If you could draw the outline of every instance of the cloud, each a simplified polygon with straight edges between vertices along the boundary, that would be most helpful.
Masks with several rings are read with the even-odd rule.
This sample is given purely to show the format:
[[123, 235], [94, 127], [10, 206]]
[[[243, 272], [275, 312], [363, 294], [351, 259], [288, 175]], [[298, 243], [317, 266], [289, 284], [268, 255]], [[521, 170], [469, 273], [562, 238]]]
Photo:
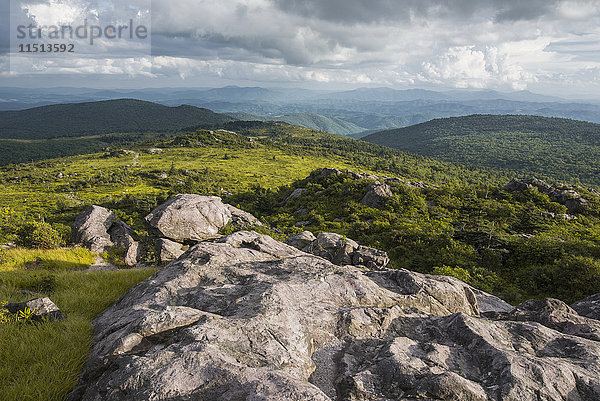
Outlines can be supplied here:
[[[445, 87], [522, 89], [529, 86], [555, 88], [567, 81], [581, 83], [580, 72], [600, 69], [600, 2], [594, 0], [361, 0], [152, 0], [152, 54], [154, 58], [153, 76], [159, 79], [179, 77], [188, 81], [205, 77], [262, 82], [310, 82], [366, 84], [402, 87], [414, 85], [437, 85]], [[31, 15], [38, 19], [69, 19], [83, 12], [101, 21], [125, 19], [132, 8], [140, 7], [145, 0], [15, 0], [28, 5]], [[100, 68], [95, 62], [93, 68], [130, 73], [118, 59], [136, 58], [127, 47], [99, 41], [99, 49], [115, 61]]]
[[[560, 2], [556, 0], [415, 0], [372, 0], [368, 1], [358, 0], [274, 0], [275, 5], [282, 10], [306, 17], [343, 23], [393, 23], [409, 21], [422, 18], [449, 18], [464, 21], [482, 17], [502, 21], [533, 20], [552, 13]], [[591, 0], [579, 3], [593, 3]]]
[[423, 62], [423, 69], [425, 76], [441, 84], [452, 85], [458, 88], [474, 88], [481, 89], [489, 87], [506, 87], [517, 90], [526, 89], [527, 83], [535, 79], [518, 65], [510, 62], [508, 54], [499, 52], [497, 47], [488, 47], [479, 51], [473, 46], [453, 47], [434, 62]]

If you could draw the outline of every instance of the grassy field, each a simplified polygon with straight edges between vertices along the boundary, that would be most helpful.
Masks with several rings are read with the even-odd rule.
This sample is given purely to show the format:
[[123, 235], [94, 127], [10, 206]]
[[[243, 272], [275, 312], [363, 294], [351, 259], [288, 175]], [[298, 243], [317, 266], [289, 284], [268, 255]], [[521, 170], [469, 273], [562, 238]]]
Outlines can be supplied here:
[[[159, 156], [143, 153], [145, 149], [139, 149], [139, 156], [129, 155], [108, 158], [105, 152], [28, 164], [4, 169], [0, 186], [0, 204], [18, 210], [43, 213], [60, 207], [107, 202], [127, 196], [136, 197], [156, 196], [167, 192], [179, 183], [184, 183], [187, 171], [194, 171], [194, 177], [202, 176], [206, 192], [220, 194], [222, 190], [232, 192], [247, 190], [250, 186], [277, 187], [307, 176], [312, 170], [321, 167], [350, 168], [357, 167], [340, 157], [310, 156], [293, 155], [264, 146], [252, 149], [210, 148], [165, 148]], [[168, 174], [163, 180], [160, 174]]]
[[56, 264], [54, 270], [43, 269], [29, 270], [17, 269], [0, 272], [0, 300], [15, 302], [26, 301], [34, 296], [21, 293], [22, 290], [33, 291], [39, 296], [49, 296], [53, 301], [68, 317], [63, 321], [28, 324], [11, 323], [0, 326], [0, 397], [2, 401], [43, 400], [62, 400], [75, 384], [82, 367], [88, 356], [91, 345], [91, 322], [94, 317], [110, 305], [132, 286], [146, 278], [153, 273], [155, 269], [87, 272], [73, 269], [70, 261], [66, 265]]

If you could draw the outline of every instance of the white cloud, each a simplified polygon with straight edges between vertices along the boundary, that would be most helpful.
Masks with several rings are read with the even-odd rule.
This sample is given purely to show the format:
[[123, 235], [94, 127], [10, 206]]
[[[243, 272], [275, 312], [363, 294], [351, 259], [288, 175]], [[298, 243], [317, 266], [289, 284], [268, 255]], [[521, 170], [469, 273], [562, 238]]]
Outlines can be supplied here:
[[25, 3], [21, 5], [21, 9], [25, 12], [25, 14], [39, 25], [67, 25], [86, 18], [90, 13], [86, 6], [79, 1], [59, 0], [49, 0], [48, 2], [40, 3]]
[[476, 50], [474, 46], [451, 47], [446, 53], [440, 56], [433, 62], [423, 62], [423, 68], [424, 76], [437, 83], [460, 88], [476, 88], [480, 89], [490, 87], [519, 90], [527, 88], [527, 83], [534, 79], [532, 75], [524, 71], [519, 65], [510, 62], [508, 54], [499, 52], [498, 48], [490, 47], [480, 50]]

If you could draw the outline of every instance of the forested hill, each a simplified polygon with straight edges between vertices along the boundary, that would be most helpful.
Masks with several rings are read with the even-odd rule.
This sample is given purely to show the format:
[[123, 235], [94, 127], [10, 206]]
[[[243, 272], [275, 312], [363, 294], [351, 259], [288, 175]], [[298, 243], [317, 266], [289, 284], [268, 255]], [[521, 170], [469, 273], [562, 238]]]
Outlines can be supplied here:
[[383, 131], [366, 136], [363, 140], [382, 145], [443, 160], [478, 166], [515, 170], [522, 174], [539, 176], [558, 180], [596, 185], [600, 185], [600, 176], [596, 161], [600, 159], [600, 124], [591, 123], [567, 119], [519, 115], [473, 115], [469, 116], [439, 119], [404, 128]]
[[353, 136], [367, 130], [357, 125], [341, 119], [308, 112], [304, 112], [278, 116], [265, 116], [248, 113], [228, 113], [228, 115], [241, 120], [254, 121], [278, 121], [313, 129], [319, 130], [335, 134], [346, 136]]
[[40, 139], [83, 136], [112, 133], [139, 132], [175, 131], [195, 126], [206, 126], [224, 123], [235, 120], [231, 117], [215, 113], [210, 110], [187, 105], [183, 105], [176, 107], [169, 107], [150, 102], [130, 99], [121, 99], [105, 101], [52, 105], [17, 111], [6, 111], [0, 112], [0, 139]]

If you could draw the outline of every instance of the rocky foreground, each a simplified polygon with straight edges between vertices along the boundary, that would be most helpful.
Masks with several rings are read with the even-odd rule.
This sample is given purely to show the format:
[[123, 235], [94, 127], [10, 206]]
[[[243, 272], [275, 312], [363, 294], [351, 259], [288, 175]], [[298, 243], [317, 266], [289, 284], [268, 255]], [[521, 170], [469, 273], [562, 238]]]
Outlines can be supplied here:
[[[145, 281], [137, 285], [94, 320], [94, 348], [70, 400], [402, 400], [600, 400], [600, 299], [595, 296], [574, 305], [578, 312], [558, 300], [529, 301], [515, 308], [492, 296], [476, 290], [454, 278], [424, 275], [404, 270], [371, 270], [351, 265], [342, 266], [252, 231], [241, 231], [223, 238], [199, 243]], [[308, 237], [303, 246], [316, 242]]]

